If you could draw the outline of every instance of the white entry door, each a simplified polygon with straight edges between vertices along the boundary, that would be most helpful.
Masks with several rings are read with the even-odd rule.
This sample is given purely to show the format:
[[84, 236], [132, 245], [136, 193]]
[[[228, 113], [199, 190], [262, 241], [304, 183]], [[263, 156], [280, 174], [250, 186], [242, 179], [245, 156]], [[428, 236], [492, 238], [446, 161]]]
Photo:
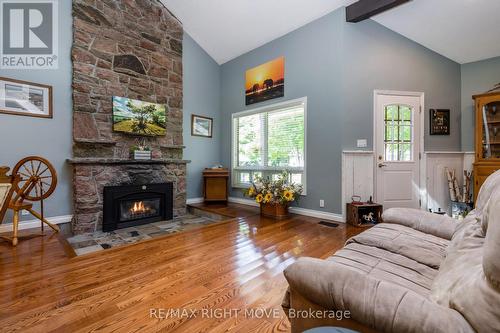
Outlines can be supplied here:
[[392, 95], [388, 94], [376, 94], [375, 105], [375, 121], [376, 185], [376, 200], [384, 205], [384, 209], [396, 207], [420, 208], [420, 179], [421, 126], [420, 120], [421, 106], [421, 96]]

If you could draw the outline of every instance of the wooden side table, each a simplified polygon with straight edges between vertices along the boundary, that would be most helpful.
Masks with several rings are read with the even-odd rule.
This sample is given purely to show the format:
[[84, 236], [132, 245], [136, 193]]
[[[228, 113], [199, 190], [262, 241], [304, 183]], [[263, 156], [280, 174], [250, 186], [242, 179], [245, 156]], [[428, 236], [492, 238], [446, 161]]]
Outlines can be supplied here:
[[229, 172], [229, 169], [222, 168], [220, 169], [205, 169], [203, 173], [203, 192], [204, 202], [222, 202], [227, 204], [228, 198]]
[[383, 206], [379, 204], [374, 204], [376, 203], [370, 204], [366, 203], [358, 204], [347, 203], [346, 207], [346, 211], [347, 223], [359, 227], [369, 227], [375, 225], [372, 223], [366, 223], [363, 219], [363, 215], [367, 215], [373, 213], [374, 217], [378, 223], [384, 222], [382, 220]]

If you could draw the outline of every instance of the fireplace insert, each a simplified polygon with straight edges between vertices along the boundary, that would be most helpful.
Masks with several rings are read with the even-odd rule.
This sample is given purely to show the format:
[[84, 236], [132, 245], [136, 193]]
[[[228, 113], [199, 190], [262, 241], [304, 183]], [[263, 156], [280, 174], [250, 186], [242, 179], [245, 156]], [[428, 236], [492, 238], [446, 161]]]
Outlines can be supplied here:
[[145, 224], [165, 220], [169, 220], [173, 218], [173, 183], [162, 183], [160, 184], [130, 185], [122, 186], [110, 186], [104, 187], [103, 231], [107, 232], [122, 228]]

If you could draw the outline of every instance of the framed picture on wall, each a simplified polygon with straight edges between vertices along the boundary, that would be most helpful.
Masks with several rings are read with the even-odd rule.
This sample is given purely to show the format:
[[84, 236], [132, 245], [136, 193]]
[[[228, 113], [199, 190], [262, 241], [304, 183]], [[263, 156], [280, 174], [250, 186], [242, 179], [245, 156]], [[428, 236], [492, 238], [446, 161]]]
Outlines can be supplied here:
[[280, 57], [268, 62], [247, 70], [245, 76], [245, 99], [246, 105], [257, 103], [284, 96], [284, 87], [285, 85], [284, 70], [285, 57]]
[[450, 135], [450, 109], [430, 109], [430, 135]]
[[52, 103], [52, 88], [51, 86], [34, 83], [7, 78], [0, 77], [0, 113], [45, 118], [53, 118]]
[[191, 132], [192, 136], [198, 136], [203, 137], [212, 138], [213, 124], [213, 118], [206, 117], [197, 115], [192, 115], [191, 128]]

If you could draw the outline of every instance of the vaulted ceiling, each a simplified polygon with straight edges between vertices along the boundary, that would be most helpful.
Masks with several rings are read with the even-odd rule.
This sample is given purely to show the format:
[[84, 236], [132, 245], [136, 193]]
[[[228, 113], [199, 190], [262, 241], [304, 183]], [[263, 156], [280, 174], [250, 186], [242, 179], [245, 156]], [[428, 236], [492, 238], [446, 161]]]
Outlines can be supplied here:
[[162, 0], [169, 10], [181, 20], [187, 33], [209, 54], [220, 64], [224, 63], [298, 28], [346, 4], [349, 4], [357, 0]]
[[392, 10], [373, 17], [375, 21], [404, 36], [422, 45], [459, 63], [465, 63], [482, 60], [493, 57], [500, 56], [500, 0], [414, 0]]
[[[183, 22], [185, 30], [197, 41], [200, 46], [220, 64], [224, 63], [298, 28], [342, 6], [349, 5], [357, 0], [162, 0], [169, 9]], [[402, 35], [459, 63], [465, 63], [500, 56], [500, 21], [497, 16], [500, 11], [500, 0], [413, 0], [408, 3], [373, 17], [375, 21]]]

